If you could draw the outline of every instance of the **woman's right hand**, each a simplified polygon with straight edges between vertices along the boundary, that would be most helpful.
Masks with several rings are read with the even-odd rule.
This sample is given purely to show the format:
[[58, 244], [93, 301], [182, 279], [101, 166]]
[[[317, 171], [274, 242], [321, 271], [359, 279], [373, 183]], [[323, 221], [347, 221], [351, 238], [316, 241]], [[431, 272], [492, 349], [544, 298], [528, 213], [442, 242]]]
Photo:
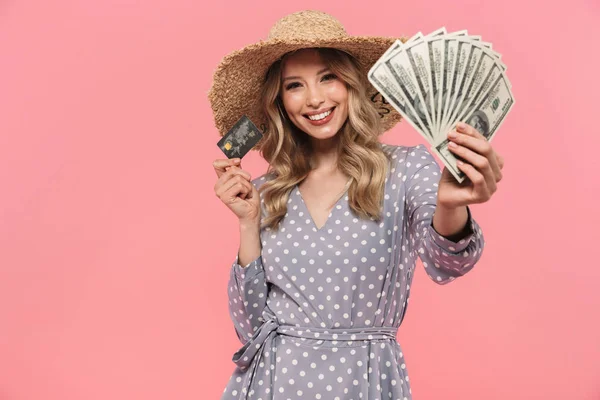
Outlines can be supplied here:
[[258, 191], [252, 183], [250, 174], [241, 168], [241, 160], [237, 159], [218, 159], [213, 162], [213, 166], [218, 177], [218, 179], [214, 187], [215, 193], [226, 206], [237, 216], [241, 223], [260, 223], [260, 199]]

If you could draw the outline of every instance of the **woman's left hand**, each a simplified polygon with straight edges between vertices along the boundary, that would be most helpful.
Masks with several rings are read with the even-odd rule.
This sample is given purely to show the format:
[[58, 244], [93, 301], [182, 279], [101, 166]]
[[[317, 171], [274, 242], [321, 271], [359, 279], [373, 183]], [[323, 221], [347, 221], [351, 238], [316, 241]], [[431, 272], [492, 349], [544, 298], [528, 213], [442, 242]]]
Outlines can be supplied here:
[[449, 146], [449, 150], [467, 162], [457, 166], [469, 178], [460, 183], [456, 180], [447, 167], [443, 170], [438, 189], [437, 204], [448, 209], [453, 209], [475, 203], [482, 203], [488, 201], [497, 189], [497, 184], [502, 178], [503, 159], [492, 147], [485, 137], [469, 124], [458, 125], [455, 138], [448, 136], [450, 143], [456, 143], [456, 147]]

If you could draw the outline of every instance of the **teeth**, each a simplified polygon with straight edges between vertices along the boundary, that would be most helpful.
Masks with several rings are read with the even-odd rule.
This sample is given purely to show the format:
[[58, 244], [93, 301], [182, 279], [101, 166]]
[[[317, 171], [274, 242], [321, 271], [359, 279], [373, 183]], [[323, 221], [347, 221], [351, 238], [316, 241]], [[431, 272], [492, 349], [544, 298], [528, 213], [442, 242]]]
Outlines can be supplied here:
[[308, 116], [308, 118], [314, 121], [322, 120], [323, 119], [329, 115], [331, 114], [331, 110], [330, 110], [323, 113], [316, 115]]

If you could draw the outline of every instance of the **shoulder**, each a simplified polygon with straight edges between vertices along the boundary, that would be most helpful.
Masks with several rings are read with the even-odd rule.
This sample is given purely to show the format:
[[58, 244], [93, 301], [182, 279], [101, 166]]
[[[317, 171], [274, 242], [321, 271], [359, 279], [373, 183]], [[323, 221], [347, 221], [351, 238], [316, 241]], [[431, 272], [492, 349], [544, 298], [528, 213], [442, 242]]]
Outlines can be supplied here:
[[390, 173], [398, 172], [410, 177], [423, 167], [427, 167], [433, 164], [437, 165], [434, 157], [424, 144], [419, 144], [415, 146], [393, 145], [382, 143], [382, 148], [390, 160]]
[[258, 191], [262, 185], [275, 177], [273, 173], [271, 172], [267, 172], [260, 176], [251, 180], [252, 183], [256, 188]]

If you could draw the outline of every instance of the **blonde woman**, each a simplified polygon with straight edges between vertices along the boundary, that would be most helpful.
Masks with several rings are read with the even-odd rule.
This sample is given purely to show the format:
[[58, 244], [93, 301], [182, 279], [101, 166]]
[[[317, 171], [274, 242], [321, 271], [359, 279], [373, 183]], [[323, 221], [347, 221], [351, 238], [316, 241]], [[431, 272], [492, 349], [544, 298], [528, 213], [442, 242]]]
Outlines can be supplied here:
[[417, 256], [421, 258], [428, 276], [437, 284], [446, 284], [470, 271], [483, 253], [484, 241], [481, 229], [471, 216], [468, 204], [486, 202], [496, 190], [501, 174], [502, 160], [483, 137], [467, 124], [451, 138], [457, 145], [454, 151], [467, 161], [461, 168], [471, 181], [460, 186], [447, 170], [441, 170], [425, 146], [394, 146], [381, 143], [378, 137], [401, 119], [366, 80], [366, 72], [395, 39], [348, 36], [340, 23], [329, 15], [314, 10], [288, 15], [275, 24], [267, 41], [251, 45], [224, 58], [216, 72], [209, 97], [221, 136], [244, 113], [266, 133], [257, 147], [270, 166], [266, 174], [254, 179], [243, 169], [239, 160], [218, 159], [213, 162], [218, 178], [214, 188], [217, 196], [239, 218], [240, 249], [231, 269], [228, 289], [230, 316], [242, 346], [232, 357], [236, 367], [221, 399], [411, 399], [409, 377], [401, 348], [395, 335], [404, 317]]

